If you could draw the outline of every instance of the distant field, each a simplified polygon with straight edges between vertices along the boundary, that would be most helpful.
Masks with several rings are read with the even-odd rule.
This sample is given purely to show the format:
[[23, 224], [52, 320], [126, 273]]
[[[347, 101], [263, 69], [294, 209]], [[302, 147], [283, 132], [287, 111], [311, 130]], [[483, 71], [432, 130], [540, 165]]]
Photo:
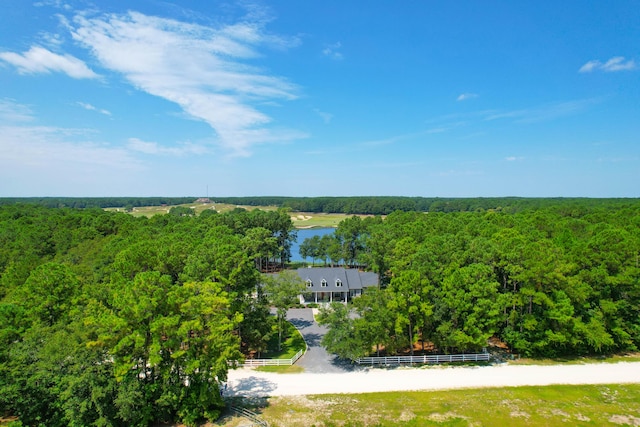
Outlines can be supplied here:
[[[512, 426], [516, 425], [539, 426], [569, 425], [574, 426], [593, 426], [640, 425], [640, 384], [625, 385], [559, 386], [474, 389], [426, 392], [402, 392], [338, 395], [277, 397], [253, 401], [252, 409], [272, 426], [351, 426]], [[244, 420], [235, 417], [221, 420], [213, 425], [232, 427], [243, 425]]]
[[[340, 214], [312, 213], [296, 212], [291, 212], [291, 218], [296, 228], [318, 228], [337, 227], [339, 222], [352, 215]], [[213, 209], [220, 213], [228, 212], [236, 208], [242, 208], [248, 210], [258, 209], [263, 210], [277, 210], [276, 206], [248, 206], [213, 203], [191, 203], [178, 206], [191, 208], [195, 210], [197, 214], [209, 209]], [[130, 214], [137, 217], [145, 216], [150, 217], [157, 215], [167, 214], [173, 206], [150, 206], [146, 207], [137, 207], [132, 210]], [[124, 212], [124, 208], [106, 208], [107, 211], [120, 212]]]
[[[278, 208], [271, 206], [261, 206], [259, 207], [212, 203], [188, 203], [190, 204], [175, 205], [135, 207], [130, 213], [134, 216], [138, 217], [143, 216], [149, 217], [160, 214], [167, 214], [172, 207], [179, 206], [191, 208], [195, 210], [197, 214], [209, 209], [213, 209], [221, 213], [227, 212], [237, 208], [242, 208], [248, 210], [252, 210], [258, 208], [262, 210], [275, 210]], [[124, 208], [106, 208], [107, 211], [123, 212]]]

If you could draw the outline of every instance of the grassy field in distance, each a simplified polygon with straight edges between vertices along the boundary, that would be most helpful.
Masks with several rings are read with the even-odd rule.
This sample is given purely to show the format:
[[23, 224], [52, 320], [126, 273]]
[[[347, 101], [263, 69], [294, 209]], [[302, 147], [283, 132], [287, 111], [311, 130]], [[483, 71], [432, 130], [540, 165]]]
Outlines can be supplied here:
[[[337, 227], [338, 223], [351, 215], [341, 214], [291, 212], [291, 218], [296, 228], [324, 228]], [[195, 203], [179, 205], [180, 206], [191, 208], [198, 214], [208, 209], [214, 209], [220, 213], [228, 212], [236, 208], [242, 208], [248, 210], [258, 209], [263, 210], [277, 210], [276, 206], [246, 206], [215, 203]], [[134, 216], [140, 217], [141, 216], [151, 217], [155, 215], [167, 214], [173, 206], [156, 206], [136, 207], [129, 213]], [[125, 208], [106, 208], [106, 211], [123, 212]]]
[[[272, 426], [350, 426], [509, 426], [596, 425], [601, 426], [640, 425], [640, 384], [623, 385], [588, 385], [580, 386], [566, 385], [539, 387], [492, 388], [440, 391], [406, 392], [275, 397], [245, 402], [248, 408], [257, 413]], [[231, 416], [212, 425], [230, 427], [240, 426], [246, 420]]]

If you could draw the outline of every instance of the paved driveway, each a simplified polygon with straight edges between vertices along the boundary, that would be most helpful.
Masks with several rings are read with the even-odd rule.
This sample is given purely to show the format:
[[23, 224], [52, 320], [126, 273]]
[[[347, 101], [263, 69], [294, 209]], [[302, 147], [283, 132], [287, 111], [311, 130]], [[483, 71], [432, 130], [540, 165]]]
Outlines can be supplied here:
[[300, 331], [308, 346], [307, 352], [296, 363], [296, 365], [303, 367], [307, 373], [341, 373], [354, 370], [354, 366], [350, 362], [339, 359], [334, 355], [328, 353], [320, 344], [322, 337], [327, 333], [327, 328], [319, 325], [314, 321], [313, 316], [312, 309], [307, 308], [303, 309], [290, 309], [287, 314], [287, 319]]

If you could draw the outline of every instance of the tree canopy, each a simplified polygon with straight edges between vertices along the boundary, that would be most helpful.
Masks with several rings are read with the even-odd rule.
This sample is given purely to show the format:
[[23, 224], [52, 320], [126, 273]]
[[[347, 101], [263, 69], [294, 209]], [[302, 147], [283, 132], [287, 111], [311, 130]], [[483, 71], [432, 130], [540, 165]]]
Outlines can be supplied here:
[[356, 349], [344, 355], [363, 356], [383, 347], [388, 354], [398, 351], [412, 352], [419, 341], [433, 345], [436, 351], [451, 352], [477, 351], [486, 346], [489, 338], [498, 338], [513, 351], [528, 356], [547, 356], [595, 354], [637, 350], [640, 346], [640, 264], [640, 206], [637, 202], [624, 205], [587, 202], [571, 206], [564, 204], [514, 213], [500, 212], [461, 212], [439, 213], [396, 212], [366, 227], [361, 247], [362, 263], [376, 270], [381, 276], [381, 290], [356, 301], [354, 308], [358, 320], [330, 323], [342, 312], [338, 310], [324, 317], [340, 339], [328, 341], [329, 347]]
[[225, 381], [230, 361], [243, 359], [240, 350], [260, 351], [268, 340], [272, 322], [267, 299], [252, 297], [258, 288], [261, 265], [286, 263], [294, 233], [289, 214], [283, 211], [241, 211], [225, 214], [194, 216], [190, 210], [176, 209], [169, 214], [146, 218], [94, 209], [46, 208], [38, 205], [15, 204], [0, 206], [0, 414], [16, 415], [23, 425], [74, 426], [145, 426], [159, 422], [180, 422], [190, 425], [217, 417], [224, 405], [219, 386]]
[[[268, 211], [238, 209], [229, 213], [196, 215], [183, 210], [147, 218], [93, 208], [46, 207], [35, 204], [11, 203], [0, 206], [0, 413], [18, 416], [23, 425], [72, 426], [144, 426], [159, 422], [181, 422], [192, 425], [203, 419], [214, 419], [224, 405], [218, 388], [227, 375], [228, 361], [241, 358], [240, 350], [260, 354], [273, 333], [268, 298], [277, 306], [277, 291], [263, 292], [260, 272], [287, 266], [295, 233], [288, 209]], [[555, 356], [637, 351], [640, 344], [640, 203], [636, 200], [545, 199], [507, 200], [502, 209], [486, 209], [470, 203], [453, 210], [430, 202], [429, 212], [396, 210], [383, 217], [349, 218], [339, 225], [334, 237], [309, 245], [309, 254], [318, 260], [372, 269], [380, 274], [381, 286], [355, 299], [352, 306], [328, 308], [320, 318], [332, 328], [324, 343], [342, 357], [355, 358], [376, 352], [399, 353], [433, 348], [443, 352], [476, 351], [485, 346], [489, 337], [501, 340], [511, 351], [530, 356]], [[283, 297], [282, 308], [292, 301]]]

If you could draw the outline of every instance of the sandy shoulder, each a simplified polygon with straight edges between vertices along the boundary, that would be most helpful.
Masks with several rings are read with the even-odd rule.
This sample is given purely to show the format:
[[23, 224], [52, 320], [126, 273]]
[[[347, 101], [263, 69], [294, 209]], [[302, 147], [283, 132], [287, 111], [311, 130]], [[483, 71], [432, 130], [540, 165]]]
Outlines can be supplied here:
[[560, 384], [589, 384], [640, 383], [640, 362], [623, 362], [614, 364], [598, 364], [537, 366], [501, 365], [481, 367], [444, 367], [371, 369], [354, 372], [334, 374], [279, 374], [259, 372], [248, 368], [233, 370], [229, 372], [227, 396], [275, 396], [321, 394], [339, 394], [392, 391], [426, 390]]

